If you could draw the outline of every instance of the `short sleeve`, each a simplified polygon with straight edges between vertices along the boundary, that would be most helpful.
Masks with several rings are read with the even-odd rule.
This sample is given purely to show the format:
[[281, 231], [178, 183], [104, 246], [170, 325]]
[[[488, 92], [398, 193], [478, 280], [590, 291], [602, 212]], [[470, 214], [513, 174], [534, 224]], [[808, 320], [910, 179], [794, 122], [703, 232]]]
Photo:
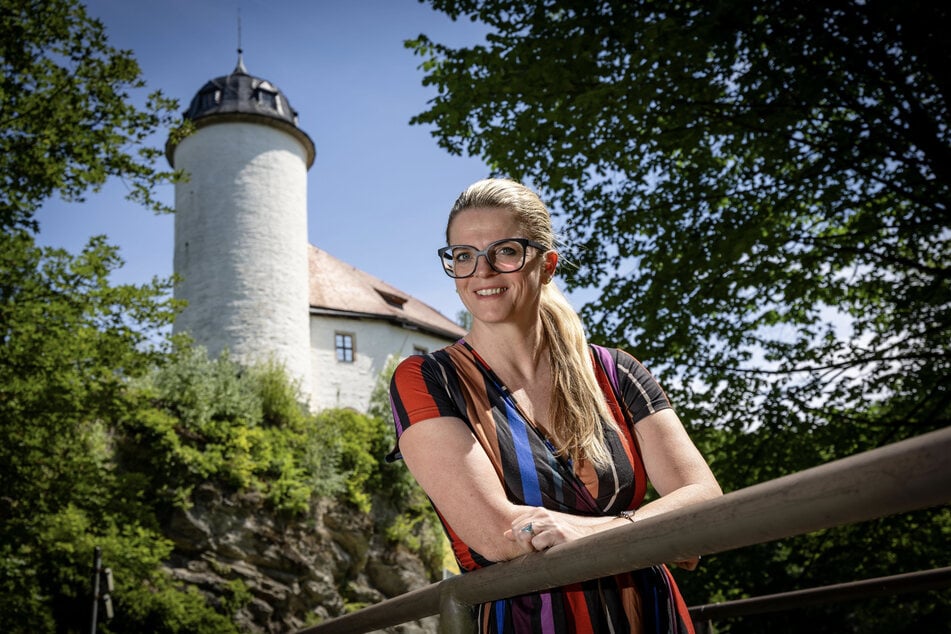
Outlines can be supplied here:
[[669, 400], [661, 386], [645, 367], [631, 355], [621, 350], [615, 350], [613, 354], [617, 370], [617, 382], [620, 401], [627, 409], [631, 417], [631, 422], [635, 424], [644, 418], [660, 410], [671, 408]]
[[453, 397], [452, 385], [456, 384], [454, 377], [447, 368], [448, 364], [440, 363], [433, 355], [414, 355], [404, 360], [398, 365], [390, 384], [390, 397], [397, 439], [412, 424], [428, 419], [449, 416], [461, 417], [461, 413]]

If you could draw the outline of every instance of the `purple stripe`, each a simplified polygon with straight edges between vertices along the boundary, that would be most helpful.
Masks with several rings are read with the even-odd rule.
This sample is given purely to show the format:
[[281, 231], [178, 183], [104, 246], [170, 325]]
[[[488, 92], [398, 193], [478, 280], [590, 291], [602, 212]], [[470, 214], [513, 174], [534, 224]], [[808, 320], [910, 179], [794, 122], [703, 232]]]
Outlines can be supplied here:
[[540, 595], [542, 603], [540, 616], [541, 618], [541, 626], [542, 634], [557, 634], [555, 627], [554, 618], [552, 607], [552, 598], [551, 594], [547, 592], [544, 592]]
[[600, 361], [600, 364], [606, 375], [612, 387], [615, 394], [620, 394], [617, 370], [617, 365], [611, 361], [611, 354], [606, 348], [592, 344], [591, 347]]
[[393, 414], [394, 422], [396, 430], [396, 435], [397, 439], [400, 437], [405, 429], [398, 414], [393, 397], [391, 392], [389, 401], [391, 410]]

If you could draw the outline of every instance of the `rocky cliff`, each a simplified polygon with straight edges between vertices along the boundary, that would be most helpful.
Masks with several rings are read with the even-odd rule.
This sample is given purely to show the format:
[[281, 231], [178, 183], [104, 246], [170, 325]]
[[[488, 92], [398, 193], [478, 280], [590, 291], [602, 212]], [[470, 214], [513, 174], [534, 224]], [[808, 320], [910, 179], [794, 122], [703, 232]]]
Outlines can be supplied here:
[[[242, 631], [254, 633], [286, 633], [432, 583], [440, 577], [440, 570], [427, 570], [422, 560], [404, 546], [389, 544], [375, 532], [373, 519], [349, 505], [326, 499], [316, 504], [308, 517], [291, 519], [275, 516], [255, 494], [229, 495], [210, 485], [204, 485], [195, 491], [190, 510], [174, 512], [164, 532], [175, 544], [174, 555], [167, 565], [174, 577], [197, 588], [226, 611], [232, 611]], [[431, 617], [421, 622], [407, 624], [385, 631], [418, 634], [438, 631], [438, 617]]]

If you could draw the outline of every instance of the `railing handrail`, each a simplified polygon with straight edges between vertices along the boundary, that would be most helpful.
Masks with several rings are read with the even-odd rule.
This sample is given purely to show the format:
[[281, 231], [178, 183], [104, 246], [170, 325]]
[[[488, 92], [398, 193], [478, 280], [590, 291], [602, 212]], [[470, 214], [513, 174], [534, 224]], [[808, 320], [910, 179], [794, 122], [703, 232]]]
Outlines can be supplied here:
[[951, 566], [927, 570], [859, 580], [805, 589], [689, 607], [689, 614], [694, 622], [789, 610], [795, 608], [887, 595], [935, 590], [951, 586]]
[[359, 634], [439, 614], [444, 632], [471, 632], [467, 606], [673, 561], [740, 548], [828, 528], [949, 503], [951, 499], [951, 428], [945, 428], [726, 494], [719, 498], [655, 516], [609, 531], [452, 578], [388, 600], [351, 614], [300, 630], [300, 634]]

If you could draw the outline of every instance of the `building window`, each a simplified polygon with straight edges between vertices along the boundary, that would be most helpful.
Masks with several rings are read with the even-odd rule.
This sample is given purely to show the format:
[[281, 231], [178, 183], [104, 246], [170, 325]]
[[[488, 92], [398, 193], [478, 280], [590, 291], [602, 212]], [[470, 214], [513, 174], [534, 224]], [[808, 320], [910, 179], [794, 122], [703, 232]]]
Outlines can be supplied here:
[[338, 362], [352, 363], [354, 359], [354, 355], [353, 334], [335, 333], [335, 340], [336, 358]]
[[255, 91], [255, 97], [259, 103], [269, 108], [280, 112], [280, 108], [277, 93], [264, 89], [260, 88]]
[[216, 89], [209, 89], [199, 94], [199, 110], [208, 110], [217, 107], [221, 102], [221, 98], [222, 94], [220, 90]]
[[424, 347], [414, 345], [413, 350], [413, 354], [416, 355], [424, 355], [428, 354], [428, 350]]

